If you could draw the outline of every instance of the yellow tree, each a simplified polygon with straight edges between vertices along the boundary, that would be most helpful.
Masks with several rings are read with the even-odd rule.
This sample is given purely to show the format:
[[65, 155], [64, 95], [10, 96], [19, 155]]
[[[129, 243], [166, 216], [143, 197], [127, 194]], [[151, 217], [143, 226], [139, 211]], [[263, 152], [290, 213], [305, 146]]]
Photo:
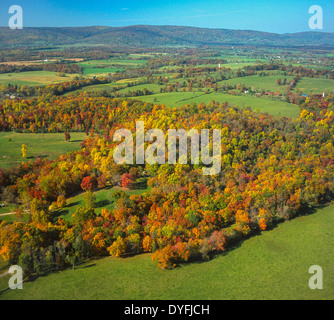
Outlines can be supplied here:
[[22, 157], [25, 158], [27, 157], [27, 147], [24, 143], [22, 146]]
[[125, 253], [126, 249], [126, 244], [124, 240], [119, 236], [116, 241], [115, 240], [111, 246], [107, 248], [108, 251], [111, 256], [119, 257]]

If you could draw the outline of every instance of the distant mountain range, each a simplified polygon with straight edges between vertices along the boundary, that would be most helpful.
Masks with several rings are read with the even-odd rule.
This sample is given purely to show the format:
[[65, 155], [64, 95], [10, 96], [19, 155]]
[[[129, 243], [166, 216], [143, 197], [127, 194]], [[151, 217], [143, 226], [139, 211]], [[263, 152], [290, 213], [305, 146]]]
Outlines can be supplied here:
[[25, 28], [21, 30], [11, 30], [7, 27], [0, 27], [0, 48], [26, 46], [33, 47], [78, 44], [85, 44], [89, 45], [96, 44], [127, 47], [146, 47], [179, 46], [198, 46], [209, 45], [213, 46], [222, 45], [258, 45], [281, 46], [325, 46], [334, 47], [334, 33], [314, 32], [307, 32], [284, 34], [279, 34], [246, 30], [213, 29], [177, 26], [159, 26], [137, 25], [139, 26], [115, 27], [104, 27], [100, 26], [88, 27], [34, 28]]

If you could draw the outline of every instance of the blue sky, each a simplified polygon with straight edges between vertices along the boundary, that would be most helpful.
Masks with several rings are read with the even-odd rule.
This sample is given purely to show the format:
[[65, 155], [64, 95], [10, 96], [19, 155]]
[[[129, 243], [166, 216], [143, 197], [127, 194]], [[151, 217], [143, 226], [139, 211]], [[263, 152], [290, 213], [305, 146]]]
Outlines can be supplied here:
[[255, 30], [279, 33], [309, 31], [308, 22], [311, 16], [308, 12], [311, 5], [319, 5], [323, 8], [324, 18], [324, 32], [334, 32], [334, 0], [236, 0], [232, 1], [218, 0], [187, 0], [183, 1], [171, 0], [125, 0], [121, 1], [109, 0], [105, 1], [83, 0], [0, 0], [0, 26], [7, 26], [9, 17], [8, 10], [11, 5], [21, 5], [23, 9], [23, 27], [30, 27], [92, 26], [92, 25], [121, 26], [144, 24], [157, 25], [176, 25], [213, 28], [236, 29]]

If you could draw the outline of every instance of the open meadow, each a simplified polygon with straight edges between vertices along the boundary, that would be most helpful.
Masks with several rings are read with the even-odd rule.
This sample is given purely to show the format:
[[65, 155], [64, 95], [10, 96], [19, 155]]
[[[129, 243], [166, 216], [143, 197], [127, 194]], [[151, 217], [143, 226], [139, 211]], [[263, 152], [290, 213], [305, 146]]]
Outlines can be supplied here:
[[282, 116], [294, 118], [298, 117], [299, 113], [299, 108], [296, 106], [283, 101], [274, 100], [269, 98], [259, 98], [252, 96], [245, 95], [236, 96], [220, 93], [211, 92], [207, 94], [203, 92], [174, 92], [172, 93], [164, 93], [154, 94], [146, 96], [136, 97], [137, 100], [158, 104], [164, 104], [168, 107], [172, 108], [187, 105], [203, 103], [206, 104], [212, 101], [223, 103], [227, 102], [232, 105], [236, 105], [242, 108], [246, 106], [264, 113], [268, 113], [277, 116]]
[[80, 75], [76, 74], [67, 74], [64, 76], [60, 77], [57, 72], [47, 71], [26, 71], [24, 72], [12, 73], [8, 73], [0, 74], [0, 85], [4, 84], [8, 84], [22, 86], [28, 86], [45, 85], [49, 84], [56, 83], [73, 80], [76, 77]]
[[[29, 133], [0, 132], [0, 167], [8, 169], [16, 164], [39, 158], [46, 158], [52, 160], [63, 154], [80, 149], [80, 143], [88, 137], [83, 133], [71, 133], [71, 141], [65, 142], [64, 133], [37, 133], [39, 134]], [[22, 146], [24, 143], [27, 147], [27, 157], [25, 160], [22, 156]]]

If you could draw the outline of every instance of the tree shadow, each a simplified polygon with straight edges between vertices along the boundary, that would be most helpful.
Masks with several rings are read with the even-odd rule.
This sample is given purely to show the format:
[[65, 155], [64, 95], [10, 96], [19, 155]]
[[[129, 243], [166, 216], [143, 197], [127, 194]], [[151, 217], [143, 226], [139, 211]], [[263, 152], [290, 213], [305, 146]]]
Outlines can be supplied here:
[[69, 208], [77, 205], [81, 202], [77, 201], [75, 202], [73, 202], [65, 206], [65, 208]]
[[82, 267], [82, 269], [90, 268], [91, 267], [96, 266], [96, 263], [93, 263]]
[[102, 200], [96, 201], [95, 206], [97, 208], [99, 208], [107, 206], [108, 205], [112, 203], [108, 200], [106, 199], [104, 199]]
[[[25, 281], [23, 282], [33, 282], [39, 278], [49, 276], [47, 275], [53, 274], [57, 274], [67, 270], [71, 270], [75, 271], [78, 269], [84, 269], [96, 266], [96, 263], [94, 263], [89, 260], [82, 260], [75, 265], [74, 270], [73, 270], [72, 266], [56, 267], [55, 267], [40, 274], [36, 274], [31, 276]], [[86, 263], [91, 263], [86, 265], [85, 266]]]
[[147, 179], [142, 179], [138, 180], [134, 183], [132, 184], [131, 188], [134, 189], [141, 189], [139, 190], [147, 189], [148, 185], [147, 187]]
[[69, 214], [69, 210], [63, 209], [62, 210], [56, 211], [54, 213], [52, 217], [53, 221], [56, 222], [59, 217], [62, 216]]
[[311, 215], [315, 213], [316, 213], [317, 210], [322, 209], [330, 205], [332, 203], [328, 203], [324, 204], [320, 204], [315, 207], [306, 207], [302, 209], [302, 210], [297, 217], [300, 216], [306, 216]]
[[70, 210], [66, 208], [70, 208], [76, 206], [80, 204], [80, 201], [76, 201], [71, 203], [70, 203], [64, 207], [53, 212], [53, 218], [55, 222], [60, 216], [63, 216], [69, 214]]

